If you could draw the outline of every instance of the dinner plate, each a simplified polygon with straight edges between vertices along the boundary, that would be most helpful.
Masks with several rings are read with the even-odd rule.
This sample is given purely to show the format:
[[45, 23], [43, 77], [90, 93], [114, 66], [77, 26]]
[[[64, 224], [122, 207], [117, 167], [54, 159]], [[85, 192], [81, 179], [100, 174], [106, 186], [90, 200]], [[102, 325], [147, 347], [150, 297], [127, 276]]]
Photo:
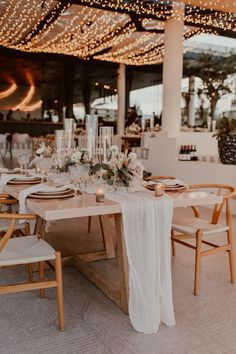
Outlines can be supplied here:
[[46, 194], [44, 195], [56, 194], [60, 194], [67, 193], [73, 189], [66, 187], [63, 189], [53, 187], [55, 188], [47, 190], [44, 191], [44, 190], [36, 192], [34, 193], [37, 194], [43, 195]]
[[[187, 188], [188, 187], [184, 186], [178, 185], [180, 186], [165, 186], [165, 191], [183, 191], [187, 189]], [[148, 184], [144, 186], [146, 187], [144, 188], [150, 189], [148, 190], [154, 191], [155, 189], [155, 185], [157, 184]]]
[[12, 179], [15, 181], [25, 181], [34, 180], [38, 180], [41, 178], [37, 176], [27, 176], [19, 175], [19, 177], [16, 177]]
[[39, 178], [40, 179], [28, 180], [12, 180], [8, 181], [8, 183], [6, 184], [11, 185], [22, 185], [27, 184], [25, 185], [30, 184], [36, 184], [41, 183], [41, 179]]
[[36, 199], [53, 199], [64, 198], [73, 197], [74, 195], [74, 191], [72, 190], [66, 194], [62, 194], [46, 195], [41, 195], [35, 194], [33, 193], [28, 196], [28, 197]]
[[39, 191], [34, 193], [34, 194], [41, 195], [54, 195], [69, 194], [67, 193], [74, 191], [70, 188], [65, 188], [67, 189], [57, 191], [56, 189], [52, 191]]
[[165, 191], [183, 191], [187, 189], [187, 187], [185, 186], [178, 185], [180, 186], [167, 186], [165, 187]]

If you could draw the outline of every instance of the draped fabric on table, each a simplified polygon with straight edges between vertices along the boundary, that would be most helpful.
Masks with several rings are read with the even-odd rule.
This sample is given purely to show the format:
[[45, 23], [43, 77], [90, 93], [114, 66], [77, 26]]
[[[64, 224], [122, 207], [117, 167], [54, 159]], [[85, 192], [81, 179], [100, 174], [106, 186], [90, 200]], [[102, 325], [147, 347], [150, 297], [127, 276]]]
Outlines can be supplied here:
[[147, 192], [131, 193], [114, 192], [109, 194], [108, 198], [121, 204], [123, 223], [123, 231], [129, 267], [129, 315], [133, 326], [137, 331], [145, 333], [156, 333], [161, 322], [169, 326], [175, 325], [172, 296], [171, 260], [170, 241], [170, 237], [173, 209], [173, 200], [167, 195], [158, 198]]

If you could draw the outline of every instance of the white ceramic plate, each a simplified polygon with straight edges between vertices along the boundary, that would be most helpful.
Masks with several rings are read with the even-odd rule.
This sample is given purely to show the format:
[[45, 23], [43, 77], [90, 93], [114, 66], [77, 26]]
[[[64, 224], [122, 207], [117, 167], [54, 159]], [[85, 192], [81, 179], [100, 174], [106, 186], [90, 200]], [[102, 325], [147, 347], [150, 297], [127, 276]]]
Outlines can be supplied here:
[[18, 175], [20, 176], [13, 179], [11, 180], [18, 181], [25, 181], [34, 180], [38, 180], [41, 178], [37, 176], [28, 176]]
[[32, 184], [36, 184], [41, 183], [41, 179], [34, 179], [36, 180], [20, 181], [16, 180], [12, 180], [8, 181], [8, 183], [6, 184], [11, 185], [23, 185]]
[[56, 195], [67, 194], [69, 192], [74, 191], [70, 188], [67, 188], [63, 190], [59, 190], [55, 189], [52, 191], [39, 191], [34, 193], [34, 194], [41, 195]]
[[74, 191], [72, 190], [73, 191], [66, 193], [68, 194], [46, 195], [30, 194], [28, 197], [36, 199], [53, 199], [64, 198], [73, 197], [74, 195]]

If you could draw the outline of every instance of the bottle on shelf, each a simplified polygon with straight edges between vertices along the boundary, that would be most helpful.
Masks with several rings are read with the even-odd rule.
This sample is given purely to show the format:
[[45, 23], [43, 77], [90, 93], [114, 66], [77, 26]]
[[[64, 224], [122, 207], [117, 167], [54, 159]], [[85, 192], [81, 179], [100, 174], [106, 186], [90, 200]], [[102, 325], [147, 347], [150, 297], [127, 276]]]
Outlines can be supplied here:
[[193, 161], [197, 161], [198, 159], [196, 145], [194, 145], [193, 148], [193, 155], [192, 159]]
[[179, 161], [194, 161], [198, 160], [197, 153], [196, 145], [181, 145], [179, 152]]
[[179, 152], [179, 161], [183, 161], [183, 145], [181, 145]]

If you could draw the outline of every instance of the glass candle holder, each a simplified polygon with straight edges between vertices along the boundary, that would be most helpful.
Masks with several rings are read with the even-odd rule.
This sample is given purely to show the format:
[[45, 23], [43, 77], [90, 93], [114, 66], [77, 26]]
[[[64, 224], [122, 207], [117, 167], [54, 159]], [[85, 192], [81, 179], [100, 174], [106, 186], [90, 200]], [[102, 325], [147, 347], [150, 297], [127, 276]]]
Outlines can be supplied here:
[[98, 119], [97, 115], [86, 115], [86, 127], [87, 147], [87, 153], [89, 160], [92, 160], [95, 156], [97, 152], [97, 141], [98, 123]]
[[104, 202], [105, 198], [105, 193], [103, 189], [101, 188], [97, 188], [96, 191], [95, 195], [96, 197], [96, 202]]
[[155, 196], [158, 197], [163, 196], [165, 189], [165, 184], [163, 183], [157, 183], [155, 186]]
[[110, 148], [113, 144], [114, 131], [113, 127], [109, 127], [103, 126], [105, 127], [100, 127], [99, 132], [99, 139], [100, 153], [101, 159], [104, 163], [109, 158]]
[[74, 119], [72, 118], [65, 118], [64, 123], [64, 131], [65, 147], [69, 150], [73, 149], [74, 147]]
[[151, 117], [150, 120], [150, 130], [153, 131], [154, 127], [154, 117]]
[[141, 129], [143, 133], [145, 130], [146, 122], [145, 118], [142, 118], [141, 121]]
[[55, 142], [57, 153], [60, 153], [65, 147], [65, 141], [64, 130], [55, 130]]

